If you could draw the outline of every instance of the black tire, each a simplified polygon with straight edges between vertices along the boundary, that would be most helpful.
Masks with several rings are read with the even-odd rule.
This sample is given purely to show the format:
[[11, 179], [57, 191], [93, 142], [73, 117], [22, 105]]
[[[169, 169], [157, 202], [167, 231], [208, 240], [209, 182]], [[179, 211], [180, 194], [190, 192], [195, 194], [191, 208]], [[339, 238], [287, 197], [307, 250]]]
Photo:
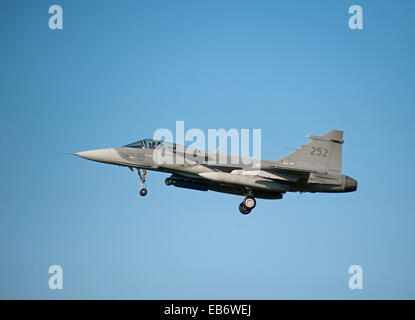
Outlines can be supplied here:
[[243, 205], [249, 209], [251, 210], [255, 208], [256, 204], [256, 202], [255, 198], [254, 198], [250, 196], [246, 197], [243, 201]]
[[143, 188], [139, 190], [141, 191], [139, 192], [141, 196], [146, 196], [147, 194], [147, 189]]
[[251, 211], [250, 209], [246, 207], [242, 202], [239, 206], [239, 210], [242, 214], [246, 215], [250, 213]]
[[170, 178], [166, 178], [165, 180], [165, 184], [168, 186], [172, 185], [173, 184], [173, 180]]

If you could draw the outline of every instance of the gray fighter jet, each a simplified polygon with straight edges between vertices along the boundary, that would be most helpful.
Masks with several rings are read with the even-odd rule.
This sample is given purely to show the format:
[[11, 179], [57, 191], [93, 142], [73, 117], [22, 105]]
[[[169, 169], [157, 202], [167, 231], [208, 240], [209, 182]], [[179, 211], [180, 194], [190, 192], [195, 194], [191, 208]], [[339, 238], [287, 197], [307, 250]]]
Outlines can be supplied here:
[[136, 169], [140, 180], [140, 195], [144, 196], [148, 193], [145, 184], [147, 177], [147, 170], [161, 171], [172, 175], [165, 179], [165, 184], [183, 188], [205, 191], [209, 190], [238, 195], [245, 197], [238, 207], [242, 214], [249, 214], [256, 205], [255, 198], [270, 199], [281, 199], [286, 192], [310, 192], [339, 193], [357, 191], [357, 181], [341, 173], [343, 131], [331, 130], [321, 136], [306, 136], [312, 140], [280, 160], [266, 160], [227, 155], [222, 155], [219, 151], [209, 152], [195, 149], [163, 141], [151, 139], [145, 139], [117, 148], [102, 149], [79, 152], [74, 155], [90, 160], [127, 167], [132, 170]]

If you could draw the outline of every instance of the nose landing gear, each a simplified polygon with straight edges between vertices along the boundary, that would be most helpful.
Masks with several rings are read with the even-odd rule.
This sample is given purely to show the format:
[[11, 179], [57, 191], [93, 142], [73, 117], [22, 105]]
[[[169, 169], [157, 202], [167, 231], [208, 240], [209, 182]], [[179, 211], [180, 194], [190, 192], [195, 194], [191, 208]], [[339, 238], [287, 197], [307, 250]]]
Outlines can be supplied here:
[[242, 202], [239, 206], [239, 209], [241, 213], [245, 215], [250, 213], [252, 209], [254, 209], [256, 205], [256, 199], [251, 196], [247, 196]]
[[147, 176], [147, 172], [146, 169], [143, 169], [143, 173], [141, 173], [141, 169], [137, 168], [137, 173], [140, 180], [140, 189], [139, 194], [142, 196], [146, 196], [148, 192], [146, 188], [145, 189], [146, 184], [145, 184]]

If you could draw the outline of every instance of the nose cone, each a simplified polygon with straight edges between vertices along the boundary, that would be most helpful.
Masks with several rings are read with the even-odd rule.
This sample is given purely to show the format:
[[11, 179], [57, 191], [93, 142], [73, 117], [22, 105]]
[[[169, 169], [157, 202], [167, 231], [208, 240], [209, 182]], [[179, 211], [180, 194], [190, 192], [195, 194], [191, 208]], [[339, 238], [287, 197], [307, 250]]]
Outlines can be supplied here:
[[345, 191], [346, 192], [352, 192], [357, 190], [357, 184], [358, 184], [356, 180], [350, 177], [346, 176]]
[[90, 160], [99, 162], [112, 163], [117, 163], [121, 160], [123, 160], [121, 158], [115, 150], [111, 148], [107, 149], [102, 149], [92, 150], [75, 153], [74, 154], [74, 155]]

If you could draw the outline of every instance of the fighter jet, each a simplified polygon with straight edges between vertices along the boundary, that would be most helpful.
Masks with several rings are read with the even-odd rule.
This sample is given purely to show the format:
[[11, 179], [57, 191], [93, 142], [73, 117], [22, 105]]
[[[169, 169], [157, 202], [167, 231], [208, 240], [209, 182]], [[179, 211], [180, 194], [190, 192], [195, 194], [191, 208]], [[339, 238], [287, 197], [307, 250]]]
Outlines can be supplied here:
[[320, 136], [306, 136], [312, 140], [280, 160], [266, 160], [230, 155], [223, 155], [217, 150], [213, 152], [199, 150], [165, 141], [152, 139], [144, 139], [121, 147], [92, 150], [74, 153], [74, 155], [90, 160], [110, 164], [128, 167], [132, 171], [137, 170], [140, 181], [140, 195], [144, 196], [148, 193], [145, 185], [147, 178], [147, 170], [159, 171], [172, 174], [165, 179], [165, 185], [202, 191], [213, 191], [243, 196], [244, 198], [239, 205], [239, 209], [242, 214], [249, 214], [256, 205], [256, 199], [282, 199], [285, 192], [337, 193], [352, 192], [357, 190], [357, 181], [352, 178], [341, 173], [343, 135], [343, 131], [337, 130], [331, 130]]

